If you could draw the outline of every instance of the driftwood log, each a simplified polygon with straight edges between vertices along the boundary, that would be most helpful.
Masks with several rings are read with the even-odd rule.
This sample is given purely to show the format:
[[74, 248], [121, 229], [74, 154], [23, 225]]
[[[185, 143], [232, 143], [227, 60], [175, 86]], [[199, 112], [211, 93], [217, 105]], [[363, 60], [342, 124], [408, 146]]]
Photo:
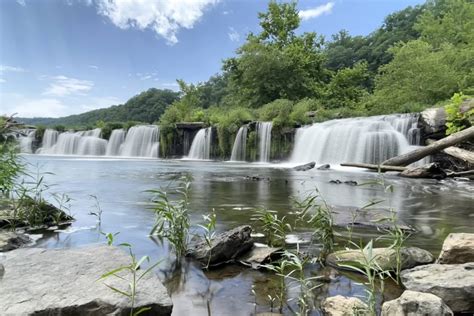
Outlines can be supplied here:
[[419, 148], [410, 152], [391, 158], [383, 162], [382, 165], [387, 166], [405, 166], [417, 161], [425, 157], [433, 154], [452, 146], [465, 141], [474, 140], [474, 126], [453, 134], [438, 141], [436, 141], [424, 147]]
[[343, 166], [348, 167], [367, 168], [366, 169], [374, 170], [382, 172], [392, 171], [401, 172], [407, 169], [406, 167], [392, 166], [388, 166], [372, 164], [364, 163], [342, 163], [339, 165]]
[[[472, 164], [474, 165], [474, 152], [457, 147], [451, 146], [453, 147], [448, 147], [442, 150], [444, 153], [453, 157], [461, 160], [467, 163]], [[428, 139], [427, 141], [428, 145], [433, 144], [436, 140]]]

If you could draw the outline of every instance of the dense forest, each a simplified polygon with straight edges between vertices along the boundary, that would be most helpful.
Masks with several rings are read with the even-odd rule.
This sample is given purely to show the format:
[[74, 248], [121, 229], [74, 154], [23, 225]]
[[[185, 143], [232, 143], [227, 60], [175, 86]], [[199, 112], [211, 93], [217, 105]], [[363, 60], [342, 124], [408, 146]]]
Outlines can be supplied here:
[[[206, 82], [191, 85], [179, 79], [180, 94], [165, 90], [151, 89], [132, 98], [126, 104], [53, 120], [27, 120], [26, 123], [75, 126], [91, 126], [113, 121], [117, 122], [136, 121], [160, 124], [165, 138], [177, 122], [196, 121], [217, 127], [221, 138], [234, 134], [243, 122], [254, 120], [273, 121], [274, 130], [311, 122], [343, 117], [417, 111], [450, 99], [454, 94], [465, 95], [474, 94], [474, 5], [468, 0], [428, 0], [425, 4], [407, 8], [386, 17], [382, 26], [367, 36], [352, 36], [345, 29], [327, 39], [315, 32], [298, 33], [300, 22], [296, 2], [286, 3], [271, 1], [266, 12], [259, 13], [261, 31], [257, 34], [249, 33], [245, 42], [236, 52], [235, 56], [223, 61], [222, 72], [213, 76]], [[308, 111], [316, 115], [313, 119], [308, 116]]]

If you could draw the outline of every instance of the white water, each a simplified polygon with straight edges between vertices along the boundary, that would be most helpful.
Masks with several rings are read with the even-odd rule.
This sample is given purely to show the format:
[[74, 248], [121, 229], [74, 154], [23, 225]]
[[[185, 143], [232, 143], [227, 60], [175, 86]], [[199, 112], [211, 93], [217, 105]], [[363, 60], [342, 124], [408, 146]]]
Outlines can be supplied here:
[[271, 138], [272, 122], [258, 122], [257, 125], [257, 132], [259, 144], [259, 161], [262, 162], [267, 162], [270, 160]]
[[107, 146], [106, 151], [106, 155], [109, 156], [116, 156], [120, 154], [121, 147], [125, 140], [125, 138], [126, 132], [122, 129], [115, 129], [117, 130], [113, 130], [110, 136]]
[[120, 151], [120, 156], [133, 157], [158, 157], [159, 147], [159, 127], [154, 125], [141, 125], [131, 127], [128, 131]]
[[43, 146], [38, 151], [38, 153], [45, 154], [70, 155], [81, 155], [100, 156], [105, 154], [107, 144], [106, 140], [100, 138], [101, 129], [94, 129], [94, 130], [74, 132], [68, 131], [58, 135], [56, 131], [46, 130], [43, 139]]
[[38, 149], [36, 153], [41, 154], [47, 154], [56, 143], [58, 139], [59, 132], [55, 130], [50, 129], [46, 129], [43, 135], [42, 146], [42, 147]]
[[27, 153], [31, 154], [33, 152], [32, 145], [35, 138], [36, 132], [36, 130], [29, 130], [27, 136], [23, 136], [19, 137], [20, 152], [23, 153]]
[[291, 162], [298, 163], [306, 163], [314, 160], [317, 164], [328, 163], [356, 162], [373, 163], [380, 163], [387, 159], [408, 151], [413, 148], [411, 144], [418, 145], [419, 135], [416, 126], [417, 117], [409, 114], [344, 119], [327, 121], [298, 129], [295, 138], [295, 144], [291, 158]]
[[246, 143], [247, 137], [248, 127], [249, 126], [245, 125], [239, 129], [234, 142], [231, 155], [230, 161], [245, 161], [246, 159]]
[[201, 129], [198, 132], [195, 136], [192, 143], [189, 153], [187, 157], [188, 159], [203, 160], [210, 160], [210, 152], [212, 136], [212, 129], [210, 126], [209, 128]]

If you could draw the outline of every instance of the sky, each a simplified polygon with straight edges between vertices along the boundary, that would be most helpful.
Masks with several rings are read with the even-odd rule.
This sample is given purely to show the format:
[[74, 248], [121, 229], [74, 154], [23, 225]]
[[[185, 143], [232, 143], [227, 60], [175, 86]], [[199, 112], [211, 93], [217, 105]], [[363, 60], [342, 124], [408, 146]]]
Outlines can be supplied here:
[[[176, 79], [182, 79], [190, 83], [204, 82], [212, 75], [220, 72], [223, 59], [233, 56], [237, 48], [244, 43], [247, 33], [260, 31], [257, 14], [266, 10], [268, 2], [262, 0], [17, 0], [0, 0], [0, 114], [15, 114], [20, 117], [59, 117], [79, 113], [123, 103], [131, 97], [151, 87], [178, 90]], [[390, 13], [424, 2], [420, 0], [299, 0], [298, 7], [302, 21], [298, 32], [314, 31], [328, 38], [344, 28], [352, 35], [367, 35], [383, 24], [384, 17]]]

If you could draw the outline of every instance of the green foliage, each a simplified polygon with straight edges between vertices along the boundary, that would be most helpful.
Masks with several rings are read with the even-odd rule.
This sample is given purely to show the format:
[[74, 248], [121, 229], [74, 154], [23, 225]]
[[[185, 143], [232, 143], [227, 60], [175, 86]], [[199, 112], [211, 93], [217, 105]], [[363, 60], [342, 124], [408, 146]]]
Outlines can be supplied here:
[[267, 104], [266, 104], [258, 110], [258, 117], [260, 121], [273, 121], [273, 129], [277, 130], [282, 127], [293, 126], [294, 122], [290, 120], [290, 115], [292, 111], [293, 106], [293, 102], [289, 100], [283, 99], [279, 99]]
[[259, 209], [251, 219], [260, 223], [262, 230], [266, 238], [266, 242], [273, 247], [280, 247], [285, 245], [285, 240], [286, 234], [292, 230], [291, 225], [286, 221], [286, 216], [279, 218], [275, 211], [264, 209]]
[[450, 102], [445, 106], [446, 114], [447, 114], [446, 123], [447, 128], [446, 133], [448, 135], [455, 133], [470, 126], [474, 123], [474, 107], [464, 112], [461, 112], [461, 105], [467, 97], [460, 93], [455, 93], [450, 100]]
[[217, 216], [214, 209], [213, 210], [210, 214], [203, 215], [203, 220], [204, 218], [205, 224], [203, 225], [198, 225], [204, 232], [204, 239], [209, 249], [209, 255], [207, 264], [204, 269], [209, 269], [210, 262], [212, 255], [212, 241], [214, 240], [215, 234], [215, 230], [217, 222]]
[[290, 115], [289, 119], [296, 124], [307, 124], [312, 122], [311, 118], [307, 114], [311, 111], [316, 111], [321, 108], [321, 101], [316, 99], [305, 98], [294, 104], [293, 109]]
[[24, 170], [24, 165], [20, 158], [17, 155], [16, 151], [13, 146], [4, 142], [0, 144], [0, 197], [5, 198], [10, 198], [10, 196], [15, 187], [16, 181], [18, 177]]

